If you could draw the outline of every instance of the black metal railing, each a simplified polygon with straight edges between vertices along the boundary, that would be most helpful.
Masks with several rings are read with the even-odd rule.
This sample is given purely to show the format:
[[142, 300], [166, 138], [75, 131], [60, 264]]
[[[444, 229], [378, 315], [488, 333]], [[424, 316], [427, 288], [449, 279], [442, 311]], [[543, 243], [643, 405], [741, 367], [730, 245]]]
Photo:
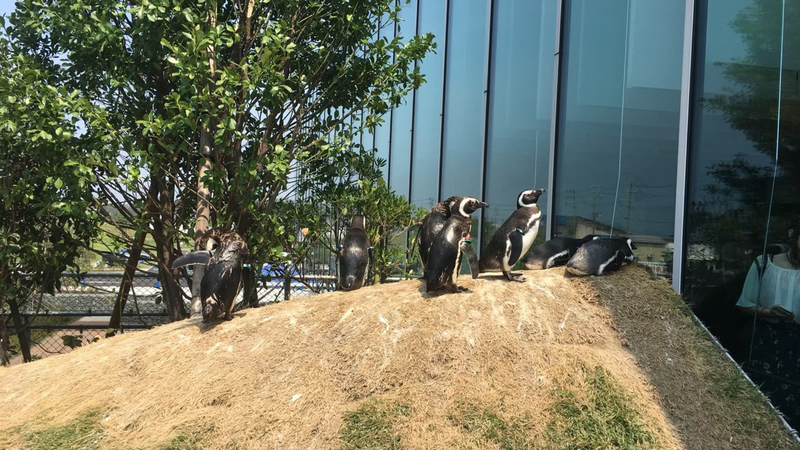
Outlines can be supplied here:
[[[82, 274], [66, 273], [62, 274], [60, 290], [53, 295], [42, 293], [33, 294], [21, 310], [24, 325], [23, 329], [31, 348], [33, 360], [66, 352], [105, 337], [123, 276], [123, 272], [95, 272]], [[162, 287], [157, 272], [136, 272], [122, 316], [121, 330], [125, 332], [147, 329], [170, 321], [163, 299]], [[257, 275], [257, 293], [259, 304], [263, 305], [335, 290], [336, 282], [334, 275], [304, 276], [289, 272], [263, 271]], [[191, 299], [190, 281], [182, 276], [179, 283], [183, 292], [184, 305], [188, 312]], [[11, 337], [11, 344], [18, 350], [19, 343], [15, 336], [16, 332], [6, 312], [7, 329]], [[246, 305], [240, 293], [235, 309], [243, 309]], [[23, 361], [21, 354], [14, 354], [12, 364]]]

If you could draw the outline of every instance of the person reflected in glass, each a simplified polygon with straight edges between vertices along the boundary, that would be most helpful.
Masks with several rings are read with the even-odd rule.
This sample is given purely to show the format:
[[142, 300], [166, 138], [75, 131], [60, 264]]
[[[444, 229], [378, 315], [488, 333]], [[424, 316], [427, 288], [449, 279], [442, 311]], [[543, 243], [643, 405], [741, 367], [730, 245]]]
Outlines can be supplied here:
[[800, 329], [797, 325], [800, 321], [800, 220], [795, 220], [789, 232], [789, 246], [771, 245], [766, 255], [759, 256], [750, 268], [737, 305], [743, 311], [751, 316], [755, 315], [759, 319], [753, 323], [751, 346], [748, 359], [744, 367], [753, 380], [784, 414], [791, 423], [800, 423]]
[[758, 317], [769, 322], [800, 322], [800, 223], [796, 223], [788, 232], [790, 241], [786, 252], [766, 255], [766, 261], [763, 255], [758, 256], [756, 260], [751, 266], [739, 299], [737, 305], [741, 310], [750, 315], [758, 313]]

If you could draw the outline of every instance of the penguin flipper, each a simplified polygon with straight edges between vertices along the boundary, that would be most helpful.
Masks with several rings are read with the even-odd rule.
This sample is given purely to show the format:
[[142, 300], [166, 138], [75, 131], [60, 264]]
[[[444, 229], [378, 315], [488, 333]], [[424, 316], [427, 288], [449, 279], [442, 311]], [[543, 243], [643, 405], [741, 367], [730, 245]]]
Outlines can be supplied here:
[[477, 255], [472, 244], [470, 240], [463, 240], [461, 244], [461, 253], [466, 257], [470, 267], [471, 274], [473, 279], [477, 278], [479, 273], [479, 263]]
[[511, 245], [511, 252], [509, 256], [508, 263], [509, 268], [513, 268], [513, 267], [519, 259], [521, 255], [523, 246], [523, 231], [517, 229], [508, 235], [508, 239]]

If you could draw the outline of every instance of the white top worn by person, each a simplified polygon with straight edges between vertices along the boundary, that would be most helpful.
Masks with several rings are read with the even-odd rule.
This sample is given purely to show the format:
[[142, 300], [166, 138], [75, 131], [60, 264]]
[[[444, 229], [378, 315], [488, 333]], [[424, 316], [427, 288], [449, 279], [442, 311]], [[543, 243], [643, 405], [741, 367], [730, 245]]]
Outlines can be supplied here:
[[[752, 315], [758, 310], [758, 316], [772, 322], [783, 321], [800, 323], [800, 259], [800, 251], [800, 232], [796, 237], [794, 230], [789, 230], [789, 236], [791, 240], [790, 250], [786, 253], [776, 254], [771, 260], [768, 256], [765, 263], [763, 255], [758, 257], [756, 262], [751, 265], [741, 295], [736, 305], [743, 310]], [[759, 266], [763, 271], [761, 278], [760, 297], [759, 294]]]

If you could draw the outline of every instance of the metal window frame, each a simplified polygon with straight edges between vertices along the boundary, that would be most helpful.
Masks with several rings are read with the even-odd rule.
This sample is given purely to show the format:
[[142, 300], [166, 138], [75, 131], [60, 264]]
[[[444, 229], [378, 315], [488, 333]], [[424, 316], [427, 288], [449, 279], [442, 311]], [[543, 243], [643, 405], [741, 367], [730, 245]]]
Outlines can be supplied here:
[[[411, 101], [411, 126], [409, 131], [410, 135], [409, 155], [408, 194], [407, 202], [411, 203], [413, 177], [414, 157], [414, 139], [416, 116], [416, 103], [418, 88], [414, 88], [412, 92]], [[416, 0], [415, 25], [414, 35], [415, 37], [419, 35], [420, 8], [420, 3], [424, 0]], [[416, 59], [414, 62], [414, 69], [418, 68], [419, 63]]]
[[[388, 143], [386, 165], [386, 183], [391, 189], [391, 176], [392, 154], [392, 144], [393, 122], [393, 118], [394, 106], [388, 111], [388, 123], [389, 127], [388, 132]], [[395, 18], [393, 25], [393, 39], [397, 38], [397, 34], [399, 23]], [[396, 53], [394, 51], [392, 57], [392, 64], [396, 63]], [[400, 0], [395, 0], [395, 7], [400, 7]]]
[[[493, 59], [493, 44], [495, 36], [494, 26], [495, 6], [495, 0], [489, 0], [487, 11], [487, 24], [485, 62], [484, 106], [483, 111], [482, 146], [481, 173], [481, 183], [480, 190], [481, 200], [484, 201], [486, 197], [487, 159], [488, 161], [488, 135], [489, 119], [491, 103], [491, 85], [492, 79], [491, 75]], [[483, 241], [485, 218], [485, 208], [482, 208], [479, 218], [477, 242], [478, 254], [480, 254], [483, 246]]]
[[442, 200], [442, 185], [443, 163], [444, 137], [445, 117], [446, 111], [447, 85], [448, 54], [450, 35], [450, 20], [451, 12], [450, 8], [451, 0], [445, 0], [445, 20], [444, 33], [445, 37], [444, 41], [442, 81], [442, 98], [440, 114], [440, 129], [439, 152], [437, 188], [437, 202]]
[[696, 30], [697, 0], [686, 0], [685, 8], [684, 39], [679, 130], [677, 171], [676, 178], [676, 191], [673, 251], [672, 286], [675, 291], [682, 292], [684, 283], [683, 276], [683, 270], [685, 265], [686, 247], [685, 239], [688, 184], [688, 176], [689, 150], [691, 134], [692, 85], [694, 73], [693, 64]]
[[554, 67], [552, 105], [551, 114], [550, 146], [548, 180], [548, 202], [546, 228], [546, 240], [552, 239], [555, 226], [555, 209], [556, 201], [555, 188], [557, 144], [557, 136], [559, 124], [560, 84], [560, 77], [562, 66], [562, 57], [565, 23], [565, 12], [567, 0], [560, 0], [558, 3], [556, 17], [556, 33], [554, 55]]

